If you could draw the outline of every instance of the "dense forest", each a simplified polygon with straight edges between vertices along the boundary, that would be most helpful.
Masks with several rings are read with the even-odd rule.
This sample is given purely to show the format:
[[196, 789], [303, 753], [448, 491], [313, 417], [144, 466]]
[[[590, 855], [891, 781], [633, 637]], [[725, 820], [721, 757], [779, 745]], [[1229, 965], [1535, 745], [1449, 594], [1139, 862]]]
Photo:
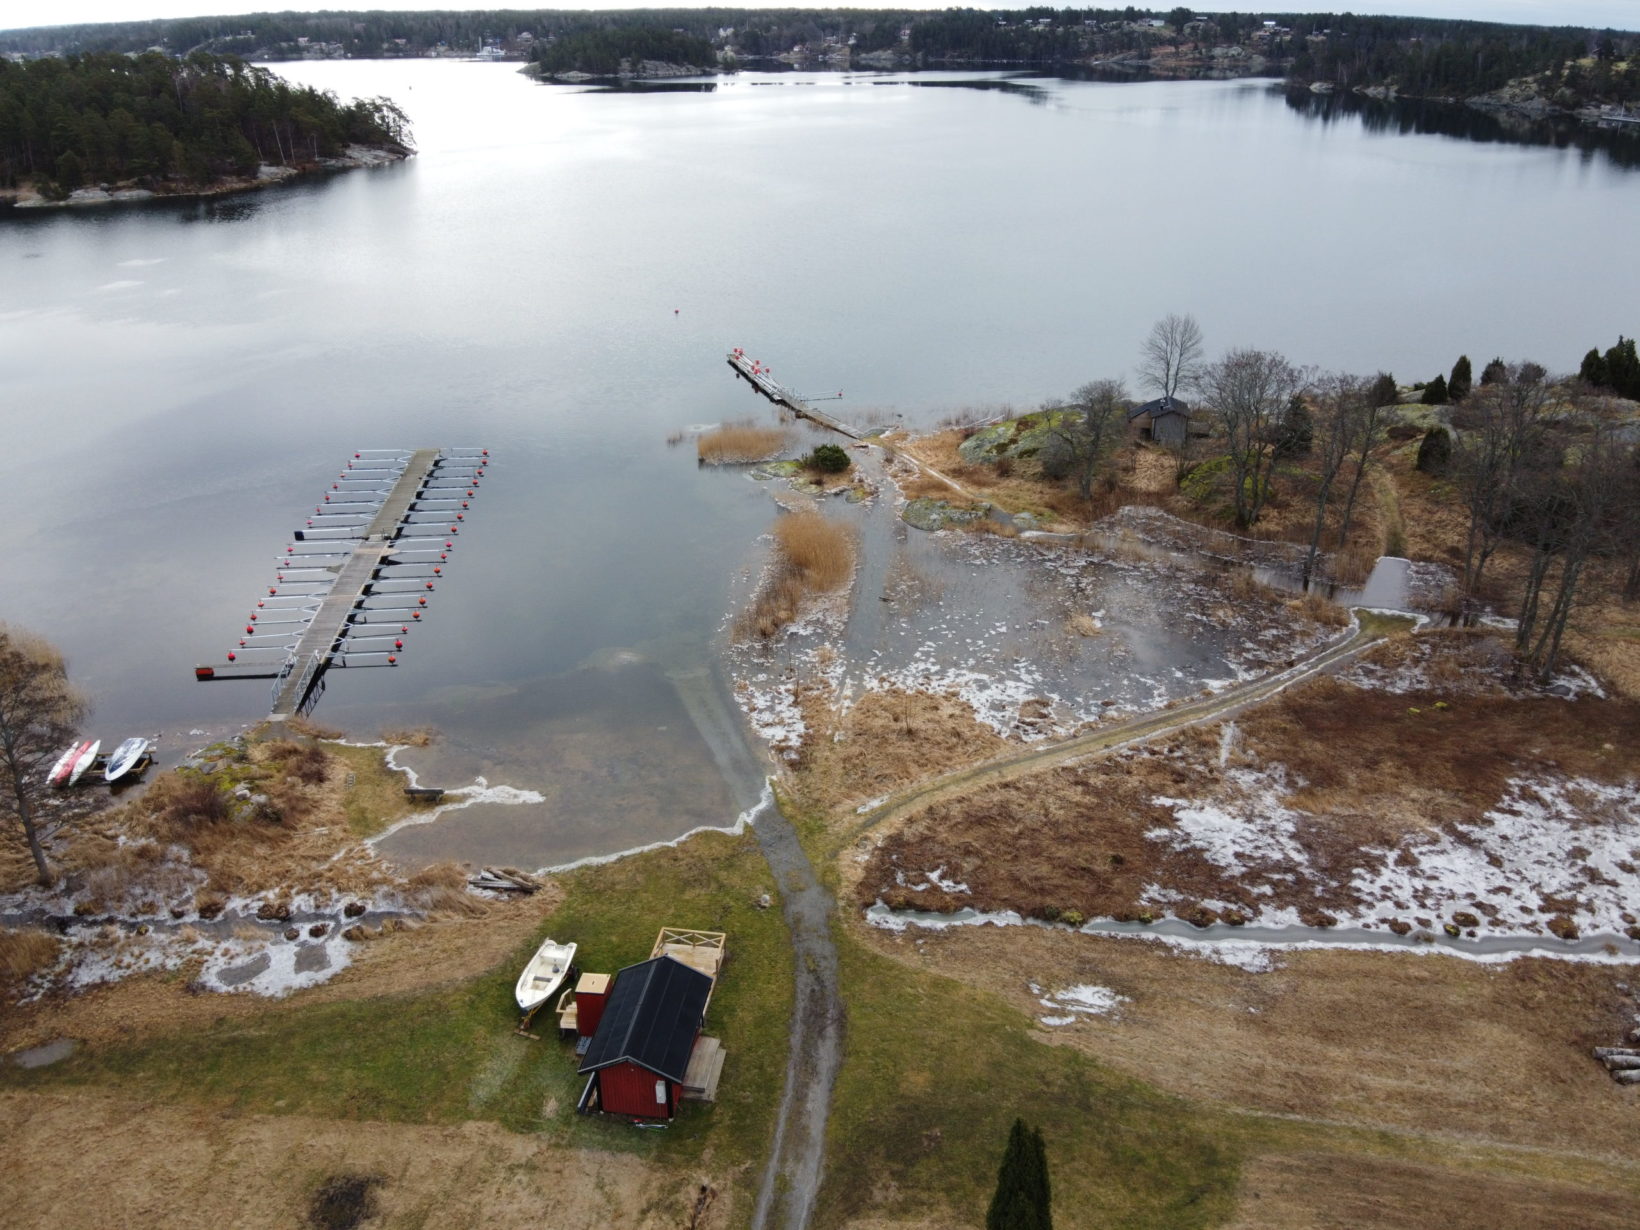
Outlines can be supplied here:
[[161, 191], [182, 191], [230, 177], [254, 174], [259, 164], [298, 166], [341, 153], [353, 143], [407, 151], [408, 133], [404, 115], [386, 98], [342, 104], [332, 94], [293, 86], [276, 75], [233, 58], [195, 52], [182, 61], [156, 51], [134, 56], [104, 52], [12, 62], [0, 58], [0, 188], [32, 183], [58, 197], [85, 183], [131, 183]]
[[652, 26], [638, 25], [583, 31], [542, 43], [535, 58], [543, 71], [549, 73], [576, 71], [597, 75], [613, 75], [621, 70], [623, 61], [634, 63], [652, 61], [681, 66], [690, 66], [704, 71], [713, 69], [718, 61], [716, 51], [706, 38]]
[[1196, 13], [1192, 9], [1147, 10], [1124, 8], [912, 11], [900, 9], [649, 9], [618, 11], [506, 10], [275, 13], [42, 28], [0, 33], [0, 54], [32, 55], [159, 48], [183, 57], [197, 50], [259, 59], [497, 54], [540, 63], [549, 71], [614, 72], [622, 59], [696, 65], [756, 62], [778, 56], [808, 64], [846, 65], [872, 54], [906, 67], [964, 64], [1067, 66], [1115, 60], [1181, 75], [1197, 72], [1286, 74], [1295, 84], [1327, 83], [1339, 89], [1382, 88], [1407, 96], [1468, 99], [1529, 78], [1531, 94], [1558, 108], [1633, 103], [1640, 94], [1640, 36], [1621, 32], [1406, 17], [1276, 13]]

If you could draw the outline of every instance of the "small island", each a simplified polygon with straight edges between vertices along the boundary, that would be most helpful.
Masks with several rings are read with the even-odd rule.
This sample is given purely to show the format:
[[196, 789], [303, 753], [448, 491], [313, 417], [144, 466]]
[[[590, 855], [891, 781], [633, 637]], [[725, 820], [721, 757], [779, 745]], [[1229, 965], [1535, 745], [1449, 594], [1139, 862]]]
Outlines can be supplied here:
[[375, 98], [343, 104], [332, 93], [292, 85], [271, 72], [233, 57], [196, 52], [180, 60], [157, 51], [140, 54], [94, 53], [16, 63], [0, 59], [0, 199], [19, 207], [100, 204], [168, 196], [206, 196], [262, 187], [308, 173], [381, 165], [412, 154], [407, 117], [389, 98]]

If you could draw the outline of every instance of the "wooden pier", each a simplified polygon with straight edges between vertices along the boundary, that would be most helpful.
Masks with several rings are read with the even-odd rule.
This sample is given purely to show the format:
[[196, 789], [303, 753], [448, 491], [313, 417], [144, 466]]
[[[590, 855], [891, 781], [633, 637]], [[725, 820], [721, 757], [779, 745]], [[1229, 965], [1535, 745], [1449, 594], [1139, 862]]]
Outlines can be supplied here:
[[768, 399], [793, 413], [854, 440], [860, 440], [865, 436], [862, 431], [818, 409], [772, 379], [765, 368], [757, 361], [749, 359], [740, 350], [731, 350], [726, 357], [729, 365]]
[[[277, 580], [251, 617], [237, 653], [229, 651], [226, 663], [195, 667], [196, 679], [273, 678], [270, 722], [279, 723], [306, 712], [322, 689], [322, 676], [331, 666], [396, 664], [411, 624], [419, 622], [428, 599], [418, 591], [431, 590], [451, 547], [437, 518], [462, 521], [488, 460], [488, 451], [423, 449], [356, 453], [281, 559]], [[368, 596], [403, 593], [403, 608], [366, 606]], [[430, 549], [409, 541], [419, 536], [434, 542]], [[281, 653], [280, 659], [257, 658], [257, 654]], [[413, 557], [437, 555], [422, 563]]]

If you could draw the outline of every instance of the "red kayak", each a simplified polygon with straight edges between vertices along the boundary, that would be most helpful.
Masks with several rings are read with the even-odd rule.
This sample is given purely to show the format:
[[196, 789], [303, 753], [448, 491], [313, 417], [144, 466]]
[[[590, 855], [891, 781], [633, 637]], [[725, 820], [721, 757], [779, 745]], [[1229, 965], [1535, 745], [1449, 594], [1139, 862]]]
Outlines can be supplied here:
[[85, 753], [94, 747], [93, 741], [87, 740], [72, 745], [65, 751], [55, 764], [48, 777], [48, 784], [54, 787], [62, 787], [68, 785]]

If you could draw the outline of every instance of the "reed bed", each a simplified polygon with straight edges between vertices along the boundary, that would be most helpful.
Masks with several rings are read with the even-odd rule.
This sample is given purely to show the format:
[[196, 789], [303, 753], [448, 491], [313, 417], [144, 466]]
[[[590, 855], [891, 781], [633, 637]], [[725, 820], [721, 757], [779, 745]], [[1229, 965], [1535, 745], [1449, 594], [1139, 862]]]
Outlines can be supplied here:
[[755, 635], [766, 639], [796, 619], [804, 600], [811, 596], [835, 591], [848, 582], [854, 572], [857, 543], [854, 531], [846, 525], [811, 511], [784, 515], [775, 525], [776, 558], [774, 571], [743, 616], [739, 631], [743, 638]]
[[741, 422], [725, 424], [700, 436], [697, 441], [697, 453], [701, 462], [709, 464], [751, 463], [770, 459], [786, 449], [787, 433], [780, 429], [764, 427], [748, 420]]
[[59, 939], [45, 931], [33, 928], [0, 930], [0, 973], [14, 979], [25, 979], [54, 963], [59, 949]]

